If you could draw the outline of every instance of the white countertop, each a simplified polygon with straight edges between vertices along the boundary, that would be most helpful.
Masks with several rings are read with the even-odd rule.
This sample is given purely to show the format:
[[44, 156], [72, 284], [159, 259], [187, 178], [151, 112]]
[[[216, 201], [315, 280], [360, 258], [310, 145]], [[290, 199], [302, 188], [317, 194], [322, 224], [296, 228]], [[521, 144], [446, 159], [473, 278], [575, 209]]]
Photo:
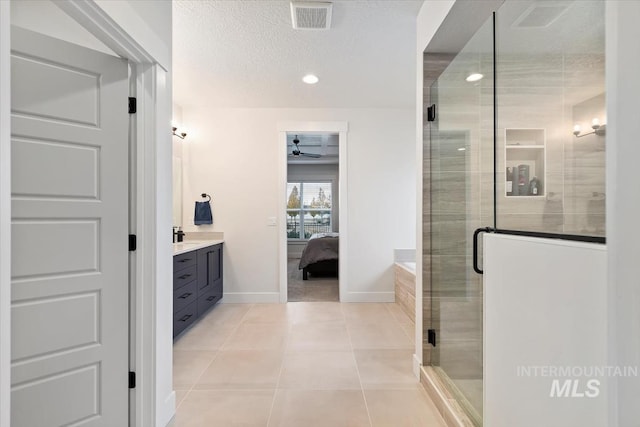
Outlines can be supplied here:
[[173, 254], [177, 255], [210, 246], [220, 244], [224, 242], [224, 240], [195, 240], [191, 241], [187, 240], [185, 241], [173, 244]]

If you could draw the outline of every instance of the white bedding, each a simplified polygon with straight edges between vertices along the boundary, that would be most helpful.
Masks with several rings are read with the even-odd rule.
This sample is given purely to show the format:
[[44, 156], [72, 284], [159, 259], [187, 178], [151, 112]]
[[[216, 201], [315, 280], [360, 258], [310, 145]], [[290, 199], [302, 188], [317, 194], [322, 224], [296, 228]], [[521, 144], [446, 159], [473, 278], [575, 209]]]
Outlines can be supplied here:
[[318, 238], [329, 237], [339, 237], [339, 233], [337, 232], [328, 232], [324, 233], [316, 233], [310, 236], [309, 240]]

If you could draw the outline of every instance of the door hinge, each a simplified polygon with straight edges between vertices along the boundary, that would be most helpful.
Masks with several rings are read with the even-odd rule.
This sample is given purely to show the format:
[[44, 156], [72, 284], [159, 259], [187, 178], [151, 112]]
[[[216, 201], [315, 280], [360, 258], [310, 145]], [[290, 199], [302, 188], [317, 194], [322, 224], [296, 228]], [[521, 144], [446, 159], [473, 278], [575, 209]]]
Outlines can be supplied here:
[[135, 114], [137, 111], [137, 99], [134, 97], [129, 97], [128, 100], [128, 113], [131, 114]]
[[136, 373], [131, 371], [129, 373], [129, 381], [128, 379], [129, 385], [129, 389], [132, 389], [136, 387]]
[[427, 107], [427, 121], [431, 122], [435, 121], [436, 117], [436, 105], [434, 104], [430, 105], [432, 106]]
[[137, 236], [134, 234], [130, 234], [129, 237], [129, 251], [136, 251], [137, 247]]
[[435, 329], [428, 329], [428, 337], [427, 341], [435, 347], [436, 345], [436, 333]]

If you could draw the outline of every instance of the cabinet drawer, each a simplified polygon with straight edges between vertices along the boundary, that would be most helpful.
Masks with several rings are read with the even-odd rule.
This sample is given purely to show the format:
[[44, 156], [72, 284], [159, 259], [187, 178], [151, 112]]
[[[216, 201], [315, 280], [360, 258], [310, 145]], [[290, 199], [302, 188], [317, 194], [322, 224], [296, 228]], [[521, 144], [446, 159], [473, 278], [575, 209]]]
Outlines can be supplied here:
[[185, 253], [178, 255], [173, 256], [173, 271], [175, 272], [196, 264], [197, 260], [197, 251], [193, 251]]
[[194, 263], [194, 265], [183, 269], [179, 271], [174, 271], [174, 276], [173, 280], [174, 290], [175, 290], [187, 284], [192, 281], [194, 281], [197, 277], [197, 267]]
[[193, 279], [193, 281], [185, 285], [174, 291], [173, 310], [174, 313], [182, 309], [197, 299], [197, 281]]
[[197, 306], [198, 304], [198, 317], [202, 316], [214, 305], [222, 298], [222, 287], [216, 287], [216, 288], [205, 294], [198, 297]]
[[190, 304], [181, 310], [175, 313], [173, 319], [173, 336], [174, 338], [190, 325], [197, 319], [197, 302], [195, 301]]

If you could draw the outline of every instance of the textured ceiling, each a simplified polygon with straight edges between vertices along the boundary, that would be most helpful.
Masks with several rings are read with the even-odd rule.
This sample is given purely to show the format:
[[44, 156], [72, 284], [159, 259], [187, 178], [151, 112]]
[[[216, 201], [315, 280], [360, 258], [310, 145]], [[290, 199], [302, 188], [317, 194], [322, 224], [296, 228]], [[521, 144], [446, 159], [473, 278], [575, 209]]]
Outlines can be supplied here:
[[[238, 107], [344, 107], [412, 107], [415, 102], [415, 39], [416, 17], [423, 1], [380, 0], [334, 0], [331, 29], [323, 31], [293, 30], [291, 23], [289, 0], [221, 0], [197, 1], [173, 0], [173, 32], [174, 102], [185, 108]], [[321, 82], [312, 86], [304, 84], [300, 79], [309, 72], [319, 76]]]

